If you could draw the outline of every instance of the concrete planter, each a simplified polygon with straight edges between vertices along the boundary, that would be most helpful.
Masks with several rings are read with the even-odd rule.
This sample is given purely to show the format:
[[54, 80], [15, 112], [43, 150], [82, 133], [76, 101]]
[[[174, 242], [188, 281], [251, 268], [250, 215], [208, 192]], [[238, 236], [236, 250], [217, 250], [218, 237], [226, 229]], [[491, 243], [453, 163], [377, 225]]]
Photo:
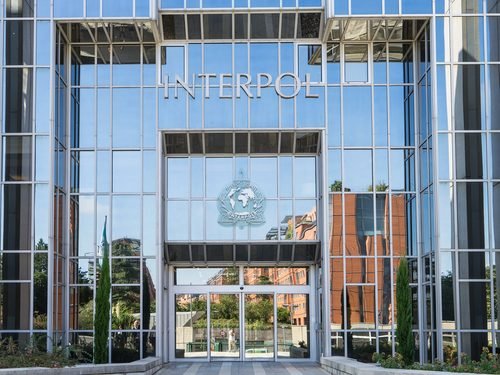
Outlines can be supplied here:
[[324, 357], [320, 359], [321, 367], [330, 374], [335, 375], [345, 375], [349, 374], [356, 375], [380, 375], [384, 374], [405, 375], [414, 375], [418, 374], [425, 375], [449, 375], [466, 374], [464, 373], [434, 371], [412, 370], [390, 369], [383, 368], [375, 364], [362, 363], [352, 359], [343, 357]]
[[290, 358], [308, 358], [308, 349], [303, 348], [294, 346], [295, 345], [290, 345]]
[[154, 374], [162, 368], [162, 362], [160, 358], [154, 357], [149, 357], [144, 359], [129, 363], [94, 365], [95, 364], [78, 365], [73, 367], [59, 368], [42, 368], [38, 367], [34, 368], [24, 368], [0, 369], [0, 375], [22, 375], [26, 374], [35, 375], [86, 375], [103, 374], [114, 375], [137, 374], [141, 374], [150, 375]]

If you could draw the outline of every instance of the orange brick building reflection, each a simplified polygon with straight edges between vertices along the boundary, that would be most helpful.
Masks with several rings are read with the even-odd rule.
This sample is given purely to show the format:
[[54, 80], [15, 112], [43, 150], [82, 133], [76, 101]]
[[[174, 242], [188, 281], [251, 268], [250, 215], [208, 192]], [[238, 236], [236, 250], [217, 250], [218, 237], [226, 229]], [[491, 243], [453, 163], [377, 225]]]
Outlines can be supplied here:
[[[332, 258], [330, 263], [331, 291], [331, 329], [343, 329], [346, 324], [348, 329], [375, 329], [376, 313], [379, 320], [379, 328], [391, 329], [394, 304], [391, 297], [391, 276], [394, 272], [391, 268], [391, 248], [390, 244], [392, 231], [392, 244], [393, 268], [397, 268], [399, 262], [397, 258], [407, 254], [406, 201], [406, 195], [391, 195], [392, 207], [392, 224], [390, 220], [389, 194], [377, 194], [375, 201], [372, 194], [345, 194], [345, 254], [343, 248], [342, 194], [335, 194], [330, 196], [329, 206], [330, 212], [330, 255], [341, 258]], [[343, 255], [345, 255], [345, 276], [347, 284], [358, 284], [346, 286], [346, 321], [343, 320], [344, 301], [344, 268]], [[376, 311], [375, 288], [378, 288], [378, 311]]]

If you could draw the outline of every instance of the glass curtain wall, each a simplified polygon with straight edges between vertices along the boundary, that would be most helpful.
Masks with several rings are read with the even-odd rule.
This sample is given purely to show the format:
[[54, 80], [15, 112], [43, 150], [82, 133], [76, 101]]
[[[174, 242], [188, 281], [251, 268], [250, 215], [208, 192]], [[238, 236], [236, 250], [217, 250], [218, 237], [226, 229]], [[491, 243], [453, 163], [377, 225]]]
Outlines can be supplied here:
[[[240, 129], [245, 128], [260, 129], [283, 128], [323, 128], [325, 124], [325, 99], [322, 72], [322, 55], [321, 44], [269, 43], [195, 43], [184, 45], [161, 47], [161, 79], [164, 84], [169, 77], [167, 89], [161, 88], [158, 96], [159, 104], [159, 128], [171, 130], [194, 129]], [[290, 99], [280, 97], [273, 86], [263, 87], [257, 93], [257, 77], [258, 73], [268, 73], [273, 79], [273, 83], [281, 73], [295, 73], [304, 85], [297, 95]], [[211, 79], [208, 89], [204, 87], [205, 81], [198, 74], [228, 74], [226, 81], [227, 87], [223, 93], [226, 98], [220, 98], [219, 79]], [[239, 89], [237, 78], [238, 74], [248, 74], [252, 80], [248, 90], [253, 97], [251, 98]], [[194, 92], [194, 98], [183, 89], [175, 90], [175, 79], [176, 75], [184, 80]], [[284, 94], [291, 95], [294, 91], [294, 80], [290, 77], [284, 77], [282, 84]], [[310, 74], [310, 93], [312, 97], [306, 97], [305, 80], [306, 74]], [[165, 98], [166, 89], [169, 97]]]
[[[395, 347], [395, 271], [402, 256], [408, 257], [413, 269], [411, 285], [416, 294], [417, 233], [416, 214], [417, 206], [415, 120], [414, 44], [412, 40], [393, 42], [369, 42], [368, 33], [360, 35], [344, 34], [347, 39], [344, 43], [331, 43], [327, 44], [328, 100], [328, 161], [330, 282], [330, 319], [332, 354], [370, 361], [373, 352], [378, 351], [391, 354]], [[362, 30], [367, 21], [360, 21], [352, 30]], [[415, 320], [419, 308], [415, 305]]]
[[[55, 336], [60, 337], [62, 333], [61, 316], [49, 315], [51, 311], [48, 282], [49, 264], [49, 253], [55, 250], [49, 243], [50, 197], [52, 189], [49, 185], [50, 175], [49, 131], [50, 53], [50, 22], [36, 11], [34, 1], [10, 1], [3, 2], [4, 7], [1, 11], [1, 28], [4, 32], [2, 74], [3, 89], [1, 142], [2, 170], [0, 196], [3, 203], [0, 249], [0, 339], [11, 337], [22, 346], [27, 344], [32, 334], [36, 344], [43, 350], [47, 346], [48, 320], [53, 318]], [[56, 285], [54, 289], [54, 300], [63, 294], [63, 289]]]
[[[165, 239], [169, 244], [177, 242], [232, 241], [317, 241], [317, 193], [316, 156], [247, 157], [240, 156], [236, 157], [194, 157], [188, 158], [166, 157], [166, 220]], [[234, 180], [249, 180], [265, 198], [265, 207], [263, 211], [264, 224], [243, 226], [219, 224], [220, 216], [217, 206], [219, 196]]]
[[436, 18], [436, 79], [437, 139], [433, 143], [437, 145], [436, 160], [437, 186], [434, 190], [437, 195], [439, 218], [437, 229], [439, 233], [439, 277], [441, 297], [440, 326], [443, 343], [443, 355], [446, 360], [452, 352], [467, 352], [477, 359], [483, 346], [498, 351], [497, 337], [498, 305], [498, 289], [500, 285], [496, 276], [496, 266], [499, 260], [500, 238], [500, 190], [498, 161], [500, 157], [500, 132], [498, 110], [500, 58], [498, 44], [498, 31], [500, 7], [498, 1], [461, 1], [452, 3], [449, 12]]
[[[115, 362], [126, 362], [156, 354], [156, 291], [158, 287], [156, 235], [157, 220], [156, 173], [156, 58], [156, 45], [143, 42], [144, 34], [133, 25], [118, 25], [89, 29], [75, 25], [65, 29], [72, 41], [84, 40], [97, 41], [97, 43], [74, 43], [70, 44], [71, 62], [70, 186], [70, 226], [69, 327], [72, 340], [91, 350], [96, 279], [102, 259], [101, 238], [105, 218], [108, 218], [107, 239], [110, 244], [112, 296], [110, 361]], [[134, 41], [121, 42], [124, 35]]]
[[[420, 201], [420, 221], [421, 257], [420, 264], [423, 275], [419, 282], [421, 289], [420, 293], [423, 312], [421, 321], [414, 319], [414, 328], [418, 328], [418, 322], [422, 330], [422, 342], [427, 346], [422, 348], [424, 357], [429, 360], [436, 358], [436, 290], [434, 281], [435, 263], [435, 244], [434, 227], [435, 217], [434, 202], [433, 139], [432, 106], [431, 95], [432, 85], [430, 65], [430, 28], [427, 26], [416, 42], [416, 87], [418, 94], [418, 101], [416, 114], [418, 119], [419, 171], [419, 186], [418, 190]], [[414, 288], [414, 294], [418, 291]]]

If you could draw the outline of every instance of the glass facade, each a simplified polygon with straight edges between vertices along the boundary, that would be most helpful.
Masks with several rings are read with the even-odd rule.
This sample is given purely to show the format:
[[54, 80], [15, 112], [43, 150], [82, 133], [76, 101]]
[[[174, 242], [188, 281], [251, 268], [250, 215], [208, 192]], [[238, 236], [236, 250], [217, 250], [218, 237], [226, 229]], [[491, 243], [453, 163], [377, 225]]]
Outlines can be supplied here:
[[110, 246], [111, 297], [109, 362], [125, 362], [150, 356], [171, 360], [319, 359], [321, 353], [371, 361], [372, 352], [394, 353], [396, 346], [395, 272], [403, 256], [410, 263], [416, 361], [426, 362], [466, 352], [476, 360], [485, 346], [498, 353], [499, 284], [495, 274], [500, 252], [500, 116], [496, 104], [500, 95], [500, 59], [499, 46], [500, 2], [493, 0], [62, 0], [4, 0], [0, 14], [1, 85], [0, 276], [0, 338], [12, 337], [22, 345], [34, 337], [45, 347], [72, 344], [92, 353], [96, 290], [102, 256], [101, 235], [105, 218]]

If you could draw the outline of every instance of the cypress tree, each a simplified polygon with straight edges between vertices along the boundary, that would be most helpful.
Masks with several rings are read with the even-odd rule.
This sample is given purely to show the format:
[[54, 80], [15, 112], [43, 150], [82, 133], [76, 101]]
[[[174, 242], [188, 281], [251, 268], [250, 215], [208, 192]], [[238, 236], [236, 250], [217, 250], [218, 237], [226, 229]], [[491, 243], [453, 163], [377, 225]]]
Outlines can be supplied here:
[[413, 363], [414, 357], [414, 340], [412, 330], [412, 309], [411, 290], [409, 284], [409, 274], [408, 263], [406, 259], [402, 258], [397, 271], [396, 289], [397, 309], [397, 323], [396, 336], [398, 344], [397, 347], [397, 351], [402, 357], [405, 364], [409, 365]]
[[109, 245], [106, 236], [106, 223], [107, 219], [106, 217], [102, 237], [102, 247], [103, 255], [102, 264], [100, 270], [97, 288], [95, 309], [94, 322], [94, 363], [99, 364], [104, 363], [108, 363], [108, 344], [110, 313], [110, 293], [111, 289], [110, 276], [109, 251]]

